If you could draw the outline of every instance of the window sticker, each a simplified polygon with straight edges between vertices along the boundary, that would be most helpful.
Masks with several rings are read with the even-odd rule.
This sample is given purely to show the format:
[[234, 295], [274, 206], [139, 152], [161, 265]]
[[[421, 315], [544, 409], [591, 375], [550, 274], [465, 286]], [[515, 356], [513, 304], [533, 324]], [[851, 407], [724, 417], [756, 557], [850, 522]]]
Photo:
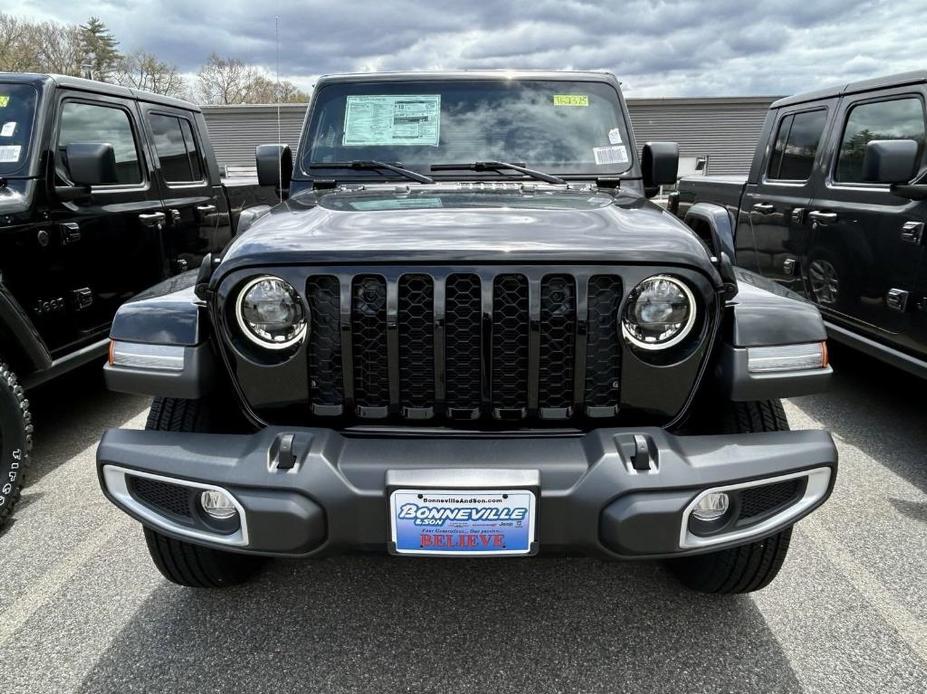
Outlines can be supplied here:
[[609, 142], [613, 145], [618, 145], [623, 143], [621, 132], [619, 128], [614, 128], [609, 130], [608, 135]]
[[626, 147], [622, 145], [612, 145], [614, 146], [597, 147], [593, 148], [593, 154], [596, 165], [623, 164], [629, 162]]
[[9, 99], [10, 99], [9, 95], [0, 95], [0, 108], [5, 108], [9, 103]]
[[9, 121], [4, 124], [0, 130], [0, 136], [5, 137], [12, 137], [15, 133], [17, 122], [15, 121]]
[[438, 146], [440, 136], [440, 95], [364, 95], [346, 97], [346, 103], [343, 142], [343, 146], [395, 146], [399, 145], [428, 146]]
[[6, 145], [4, 146], [0, 146], [0, 163], [14, 163], [19, 161], [22, 147], [19, 145]]
[[586, 107], [589, 105], [589, 99], [588, 95], [553, 95], [553, 102], [554, 106], [563, 106]]

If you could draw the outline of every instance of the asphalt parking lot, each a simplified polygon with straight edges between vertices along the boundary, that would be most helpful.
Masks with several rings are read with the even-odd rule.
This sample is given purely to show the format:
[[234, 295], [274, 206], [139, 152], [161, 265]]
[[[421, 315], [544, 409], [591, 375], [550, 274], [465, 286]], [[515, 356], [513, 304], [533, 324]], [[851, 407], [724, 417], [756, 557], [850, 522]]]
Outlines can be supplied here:
[[140, 527], [109, 505], [98, 490], [93, 461], [96, 441], [104, 427], [142, 427], [147, 406], [145, 399], [105, 392], [97, 368], [86, 369], [32, 395], [38, 427], [31, 482], [14, 521], [0, 535], [0, 689], [5, 692], [90, 691], [599, 691], [926, 692], [927, 684], [927, 384], [844, 350], [833, 350], [838, 375], [831, 393], [789, 401], [786, 408], [793, 428], [827, 427], [836, 435], [842, 468], [834, 495], [823, 509], [799, 524], [783, 573], [769, 588], [751, 596], [718, 598], [685, 592], [659, 564], [555, 558], [485, 562], [401, 560], [363, 556], [271, 564], [254, 584], [221, 592], [184, 590], [164, 581], [149, 562]]

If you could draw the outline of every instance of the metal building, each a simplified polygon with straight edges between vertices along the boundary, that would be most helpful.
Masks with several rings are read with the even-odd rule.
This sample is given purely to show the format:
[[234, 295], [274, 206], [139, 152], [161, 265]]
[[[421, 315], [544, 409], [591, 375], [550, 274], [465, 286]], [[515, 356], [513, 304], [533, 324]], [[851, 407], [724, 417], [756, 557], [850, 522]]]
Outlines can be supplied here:
[[[682, 160], [680, 173], [687, 173], [687, 163], [693, 163], [696, 158], [707, 158], [707, 174], [743, 174], [747, 173], [768, 106], [778, 97], [724, 97], [720, 98], [688, 98], [628, 99], [628, 105], [638, 143], [661, 140], [679, 142]], [[296, 147], [306, 107], [304, 103], [279, 105], [204, 106], [203, 110], [219, 164], [225, 167], [243, 167], [253, 170], [255, 145], [282, 141]], [[280, 112], [279, 138], [277, 116], [278, 107]]]

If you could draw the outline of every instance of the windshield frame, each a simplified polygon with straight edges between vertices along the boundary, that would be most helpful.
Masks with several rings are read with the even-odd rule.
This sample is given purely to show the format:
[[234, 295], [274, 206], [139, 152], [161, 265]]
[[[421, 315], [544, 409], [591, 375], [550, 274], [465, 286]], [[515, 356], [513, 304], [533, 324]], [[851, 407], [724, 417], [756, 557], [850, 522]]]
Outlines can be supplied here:
[[[0, 79], [0, 86], [32, 90], [35, 100], [31, 115], [31, 119], [25, 127], [26, 137], [24, 143], [20, 145], [22, 149], [17, 166], [8, 170], [3, 167], [10, 162], [0, 163], [0, 178], [17, 178], [28, 177], [32, 155], [36, 147], [35, 142], [37, 138], [36, 127], [38, 116], [42, 101], [42, 90], [32, 83], [18, 80]], [[3, 117], [3, 109], [0, 109], [0, 124], [7, 122]], [[0, 145], [13, 143], [7, 143], [0, 140]]]
[[[293, 179], [307, 181], [336, 178], [340, 181], [366, 183], [371, 181], [392, 184], [403, 179], [388, 172], [320, 169], [307, 162], [311, 150], [309, 139], [319, 103], [319, 96], [325, 88], [335, 85], [363, 85], [371, 89], [371, 95], [377, 85], [409, 85], [409, 89], [416, 89], [427, 83], [447, 84], [514, 81], [519, 82], [563, 82], [565, 86], [589, 83], [604, 85], [613, 91], [617, 100], [618, 127], [622, 129], [629, 160], [624, 169], [617, 165], [609, 170], [563, 171], [532, 162], [518, 162], [565, 180], [594, 180], [598, 178], [636, 179], [640, 177], [638, 151], [625, 100], [618, 81], [612, 75], [605, 73], [576, 73], [560, 71], [530, 73], [486, 72], [460, 73], [420, 73], [353, 75], [339, 75], [321, 78], [314, 88], [305, 116], [296, 158], [297, 164]], [[524, 174], [506, 169], [486, 171], [433, 171], [426, 167], [420, 171], [414, 162], [402, 162], [405, 167], [432, 177], [436, 182], [485, 180], [522, 182], [534, 179]]]

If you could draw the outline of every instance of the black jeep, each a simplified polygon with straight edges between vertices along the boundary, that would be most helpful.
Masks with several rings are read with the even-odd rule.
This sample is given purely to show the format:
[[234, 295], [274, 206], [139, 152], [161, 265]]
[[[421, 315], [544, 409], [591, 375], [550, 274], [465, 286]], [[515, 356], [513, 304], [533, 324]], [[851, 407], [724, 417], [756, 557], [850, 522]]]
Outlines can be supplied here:
[[675, 182], [678, 154], [672, 143], [645, 143], [640, 157], [617, 80], [602, 73], [464, 72], [335, 76], [318, 81], [295, 162], [282, 144], [257, 148], [261, 183], [289, 191], [289, 198], [259, 219], [222, 254], [204, 261], [195, 285], [176, 294], [127, 304], [116, 314], [106, 375], [111, 388], [155, 396], [146, 431], [109, 430], [98, 449], [99, 479], [108, 498], [142, 523], [153, 561], [168, 579], [188, 586], [224, 586], [247, 579], [262, 556], [309, 557], [350, 550], [387, 551], [396, 555], [488, 557], [567, 551], [620, 559], [667, 558], [682, 580], [694, 589], [724, 593], [757, 590], [774, 578], [786, 554], [793, 524], [825, 502], [835, 482], [837, 455], [830, 435], [822, 431], [790, 431], [779, 398], [824, 389], [829, 377], [824, 327], [817, 308], [756, 276], [733, 270], [731, 220], [719, 215], [697, 233], [647, 200], [661, 184]]
[[0, 72], [0, 524], [10, 515], [21, 491], [33, 432], [26, 390], [107, 354], [110, 324], [118, 306], [143, 292], [167, 291], [185, 271], [195, 271], [205, 254], [223, 249], [231, 237], [243, 209], [273, 195], [245, 179], [230, 187], [222, 183], [201, 110], [192, 103], [123, 87], [66, 76]]

